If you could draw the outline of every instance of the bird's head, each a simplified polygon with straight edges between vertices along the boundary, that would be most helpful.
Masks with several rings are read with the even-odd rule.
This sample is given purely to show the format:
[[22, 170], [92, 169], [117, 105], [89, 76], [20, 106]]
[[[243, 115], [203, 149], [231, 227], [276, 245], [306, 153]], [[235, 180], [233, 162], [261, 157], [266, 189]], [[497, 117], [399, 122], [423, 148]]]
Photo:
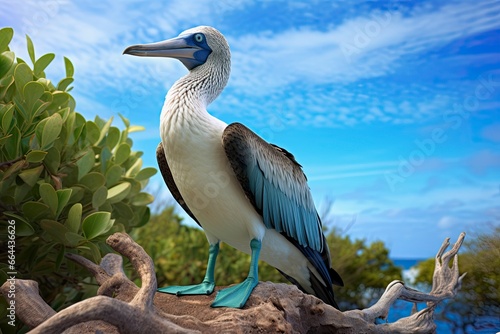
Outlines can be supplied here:
[[230, 53], [228, 44], [223, 35], [217, 29], [207, 26], [199, 26], [182, 32], [178, 37], [155, 43], [134, 45], [127, 47], [123, 53], [137, 56], [156, 57], [168, 57], [180, 60], [188, 70], [192, 70], [208, 62], [220, 63], [230, 63]]

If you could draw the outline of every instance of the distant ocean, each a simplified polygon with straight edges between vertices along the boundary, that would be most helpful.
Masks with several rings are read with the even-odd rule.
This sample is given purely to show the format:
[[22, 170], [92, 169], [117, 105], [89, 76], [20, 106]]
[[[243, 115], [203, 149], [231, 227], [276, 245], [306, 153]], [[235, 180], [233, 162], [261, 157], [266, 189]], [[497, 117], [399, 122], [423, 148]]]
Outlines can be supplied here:
[[[414, 266], [421, 261], [426, 259], [392, 259], [394, 264], [403, 268], [402, 273], [403, 281], [411, 286], [411, 284], [418, 273]], [[397, 300], [390, 310], [387, 321], [390, 323], [397, 321], [397, 320], [410, 315], [413, 304], [402, 300]], [[436, 320], [437, 330], [437, 334], [444, 334], [453, 333], [452, 327], [446, 322]], [[500, 330], [492, 329], [488, 329], [474, 332], [470, 331], [466, 333], [483, 334], [496, 334], [500, 333]], [[500, 325], [500, 321], [497, 319], [490, 319], [489, 323], [494, 323]], [[423, 304], [419, 304], [418, 309], [421, 310], [426, 306]], [[442, 311], [438, 308], [436, 314]], [[456, 333], [462, 334], [464, 332], [461, 331]], [[422, 292], [428, 292], [427, 290]]]
[[427, 260], [425, 259], [392, 259], [395, 265], [402, 267], [403, 267], [404, 270], [407, 270], [414, 266], [421, 261]]
[[411, 283], [415, 277], [417, 273], [416, 268], [411, 269], [420, 262], [425, 260], [427, 259], [392, 259], [395, 265], [403, 268], [402, 277], [403, 275], [403, 281], [405, 281], [405, 283]]

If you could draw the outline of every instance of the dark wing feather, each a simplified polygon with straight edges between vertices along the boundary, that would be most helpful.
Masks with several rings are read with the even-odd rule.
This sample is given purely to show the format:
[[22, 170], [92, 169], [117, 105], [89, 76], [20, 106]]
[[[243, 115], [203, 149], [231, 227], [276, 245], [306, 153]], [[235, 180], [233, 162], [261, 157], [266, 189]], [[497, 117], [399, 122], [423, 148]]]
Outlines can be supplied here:
[[238, 180], [250, 201], [263, 218], [264, 223], [267, 228], [272, 228], [296, 240], [302, 245], [312, 248], [317, 251], [322, 252], [324, 247], [324, 242], [321, 222], [317, 214], [304, 173], [300, 167], [287, 151], [267, 143], [246, 127], [238, 123], [233, 123], [226, 128], [223, 135], [223, 143], [225, 151]]
[[[307, 180], [300, 166], [291, 153], [275, 145], [269, 144], [243, 125], [238, 123], [233, 123], [226, 128], [223, 135], [223, 145], [234, 172], [246, 195], [258, 213], [262, 216], [265, 226], [276, 230], [284, 236], [308, 258], [310, 262], [316, 269], [327, 286], [322, 285], [316, 277], [311, 279], [311, 283], [316, 295], [328, 303], [335, 306], [331, 284], [343, 285], [341, 278], [331, 267], [330, 253], [323, 234], [321, 221], [317, 213], [307, 184]], [[292, 283], [295, 281], [289, 278]]]

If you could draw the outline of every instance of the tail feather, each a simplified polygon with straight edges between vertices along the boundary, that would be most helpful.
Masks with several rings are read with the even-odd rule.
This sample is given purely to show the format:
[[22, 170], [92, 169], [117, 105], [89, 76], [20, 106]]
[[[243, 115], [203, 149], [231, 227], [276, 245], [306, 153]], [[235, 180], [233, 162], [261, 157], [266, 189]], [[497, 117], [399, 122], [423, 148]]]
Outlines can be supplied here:
[[331, 284], [330, 286], [326, 286], [310, 271], [309, 270], [310, 275], [310, 279], [312, 288], [314, 291], [316, 296], [321, 299], [326, 303], [330, 305], [331, 305], [337, 309], [339, 309], [339, 307], [334, 298], [334, 295], [333, 290]]
[[340, 275], [332, 268], [330, 268], [329, 271], [330, 277], [332, 281], [333, 284], [344, 287], [344, 283]]
[[[319, 252], [309, 247], [300, 245], [297, 241], [292, 238], [286, 237], [290, 242], [302, 252], [316, 270], [320, 277], [316, 277], [316, 274], [309, 270], [310, 281], [311, 287], [314, 292], [314, 295], [321, 299], [326, 303], [338, 309], [338, 306], [334, 298], [332, 284], [343, 286], [344, 284], [342, 279], [336, 271], [330, 267], [329, 251], [325, 248], [322, 253]], [[294, 278], [287, 275], [279, 270], [286, 278], [304, 292], [308, 293]]]

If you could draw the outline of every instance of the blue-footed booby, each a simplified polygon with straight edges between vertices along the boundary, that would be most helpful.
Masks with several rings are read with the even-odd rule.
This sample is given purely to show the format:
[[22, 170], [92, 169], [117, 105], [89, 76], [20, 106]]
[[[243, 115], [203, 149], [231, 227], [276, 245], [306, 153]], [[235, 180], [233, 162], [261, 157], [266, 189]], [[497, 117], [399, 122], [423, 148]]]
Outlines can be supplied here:
[[215, 286], [214, 269], [221, 241], [252, 256], [248, 277], [242, 282], [219, 291], [211, 307], [243, 307], [258, 282], [258, 260], [263, 260], [278, 269], [286, 278], [305, 292], [315, 295], [326, 303], [338, 308], [334, 298], [332, 284], [343, 285], [342, 279], [331, 267], [331, 255], [322, 230], [322, 225], [301, 167], [292, 154], [277, 146], [268, 143], [242, 124], [237, 123], [227, 124], [209, 114], [205, 108], [217, 98], [226, 85], [230, 75], [230, 50], [225, 38], [218, 30], [207, 26], [200, 26], [182, 32], [178, 37], [161, 42], [131, 46], [125, 49], [124, 54], [154, 57], [167, 57], [179, 59], [189, 71], [187, 75], [179, 79], [168, 92], [161, 114], [160, 132], [161, 140], [156, 153], [160, 170], [171, 193], [184, 210], [203, 228], [209, 243], [209, 254], [206, 274], [201, 284], [188, 286], [173, 286], [157, 289], [162, 292], [180, 295], [195, 294], [212, 294]]

